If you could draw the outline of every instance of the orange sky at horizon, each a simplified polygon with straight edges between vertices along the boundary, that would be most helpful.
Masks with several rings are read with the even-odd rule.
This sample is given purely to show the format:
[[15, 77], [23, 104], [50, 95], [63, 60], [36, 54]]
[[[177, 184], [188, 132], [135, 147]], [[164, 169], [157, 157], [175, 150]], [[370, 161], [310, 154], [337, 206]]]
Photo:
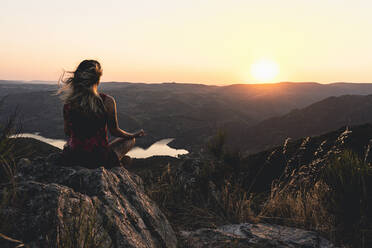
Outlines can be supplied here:
[[0, 40], [0, 80], [36, 80], [57, 81], [63, 70], [74, 70], [82, 59], [97, 59], [102, 64], [103, 72], [102, 81], [139, 82], [155, 83], [160, 82], [175, 82], [212, 84], [259, 83], [252, 75], [250, 69], [253, 64], [263, 59], [275, 62], [279, 67], [278, 75], [266, 82], [272, 83], [284, 81], [329, 83], [334, 82], [372, 82], [372, 74], [370, 69], [372, 64], [372, 34], [368, 31], [372, 25], [372, 18], [369, 12], [372, 7], [372, 2], [365, 0], [348, 1], [344, 0], [315, 0], [311, 1], [299, 0], [247, 0], [200, 0], [178, 1], [165, 0], [153, 1], [140, 0], [136, 1], [118, 0], [98, 1], [74, 0], [56, 1], [39, 0], [29, 1], [1, 0], [0, 28], [3, 34]]

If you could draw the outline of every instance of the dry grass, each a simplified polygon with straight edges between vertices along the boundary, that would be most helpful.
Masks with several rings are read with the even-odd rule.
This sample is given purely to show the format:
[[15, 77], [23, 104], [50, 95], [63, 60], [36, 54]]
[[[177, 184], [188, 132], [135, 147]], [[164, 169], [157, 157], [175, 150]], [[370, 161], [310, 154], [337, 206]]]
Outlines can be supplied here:
[[358, 156], [349, 151], [345, 152], [325, 166], [320, 178], [310, 189], [299, 189], [294, 191], [285, 186], [280, 189], [273, 188], [270, 196], [261, 211], [260, 218], [272, 222], [304, 228], [320, 232], [333, 242], [339, 245], [343, 245], [347, 247], [371, 247], [372, 243], [372, 215], [371, 211], [372, 205], [372, 182], [372, 169], [369, 165], [364, 163]]
[[[9, 117], [5, 123], [0, 124], [0, 189], [1, 193], [0, 194], [2, 196], [0, 200], [0, 234], [2, 238], [9, 241], [13, 240], [12, 238], [2, 234], [7, 231], [8, 227], [7, 223], [7, 215], [4, 211], [4, 209], [13, 204], [16, 200], [17, 193], [16, 188], [17, 184], [16, 179], [17, 170], [16, 163], [14, 157], [15, 152], [13, 148], [14, 148], [10, 138], [11, 135], [17, 132], [16, 123], [17, 109]], [[0, 108], [4, 100], [4, 98], [0, 100]], [[23, 243], [20, 241], [16, 240], [16, 243]]]
[[241, 223], [249, 221], [250, 222], [258, 222], [257, 216], [253, 209], [254, 209], [257, 202], [254, 194], [248, 194], [240, 185], [236, 184], [232, 184], [228, 181], [222, 186], [220, 198], [222, 205], [226, 215], [227, 215], [227, 219], [234, 223]]
[[312, 189], [308, 191], [302, 190], [298, 190], [294, 192], [291, 191], [286, 188], [273, 192], [270, 196], [260, 212], [259, 217], [264, 220], [281, 224], [316, 230], [321, 230], [326, 232], [332, 230], [333, 222], [322, 203], [326, 194], [329, 190], [328, 186], [321, 182], [317, 182]]
[[226, 150], [224, 133], [220, 132], [208, 144], [211, 157], [204, 155], [198, 169], [198, 173], [188, 174], [184, 171], [190, 171], [189, 163], [183, 167], [178, 164], [169, 164], [157, 175], [146, 176], [146, 173], [139, 173], [145, 181], [147, 195], [154, 199], [166, 214], [176, 230], [193, 230], [203, 227], [214, 227], [224, 224], [248, 222], [265, 222], [285, 225], [317, 231], [337, 245], [348, 247], [372, 247], [372, 168], [351, 151], [345, 151], [325, 163], [318, 173], [316, 181], [307, 180], [306, 186], [296, 181], [294, 186], [281, 180], [280, 184], [273, 183], [269, 192], [254, 193], [250, 191], [255, 181], [259, 180], [254, 175], [260, 175], [260, 169], [250, 171], [250, 167], [241, 158], [240, 153], [232, 153]]
[[[205, 154], [203, 158], [194, 164], [195, 160], [190, 160], [173, 161], [165, 165], [159, 165], [155, 167], [153, 163], [150, 167], [135, 171], [143, 178], [146, 193], [152, 198], [166, 215], [175, 230], [193, 230], [201, 228], [215, 228], [221, 225], [233, 223], [250, 222], [258, 222], [253, 209], [259, 208], [255, 196], [246, 192], [239, 181], [232, 175], [239, 169], [241, 157], [239, 153], [232, 153], [227, 151], [224, 146], [224, 135], [221, 131], [215, 138], [214, 137], [208, 145], [211, 156]], [[180, 245], [182, 248], [182, 241]]]
[[104, 225], [100, 219], [96, 210], [90, 201], [85, 200], [82, 196], [71, 208], [57, 225], [57, 230], [56, 237], [51, 239], [49, 242], [49, 246], [59, 248], [82, 248], [87, 247], [94, 248], [113, 247], [111, 239], [108, 233], [111, 227], [108, 224]]
[[324, 165], [316, 181], [310, 185], [279, 185], [273, 184], [270, 193], [251, 194], [249, 184], [244, 186], [239, 175], [240, 166], [239, 161], [239, 155], [233, 155], [227, 152], [223, 145], [224, 138], [220, 133], [209, 146], [215, 159], [204, 158], [198, 173], [193, 175], [193, 182], [187, 181], [179, 170], [188, 170], [176, 164], [168, 165], [158, 177], [143, 177], [148, 195], [157, 202], [177, 230], [192, 230], [203, 227], [215, 227], [223, 224], [249, 222], [265, 222], [297, 227], [316, 231], [338, 245], [346, 247], [372, 247], [372, 170], [370, 165], [366, 164], [356, 155], [349, 151], [345, 151]]
[[[177, 164], [173, 167], [169, 164], [159, 177], [141, 175], [144, 180], [146, 193], [158, 204], [163, 211], [167, 214], [168, 218], [177, 229], [188, 230], [205, 227], [215, 227], [222, 224], [235, 223], [250, 221], [256, 221], [253, 211], [251, 210], [254, 200], [253, 195], [248, 194], [239, 184], [229, 177], [223, 178], [222, 168], [212, 160], [204, 161], [199, 173], [192, 175], [195, 177], [186, 179], [184, 175], [177, 172]], [[222, 185], [215, 182], [222, 179]]]

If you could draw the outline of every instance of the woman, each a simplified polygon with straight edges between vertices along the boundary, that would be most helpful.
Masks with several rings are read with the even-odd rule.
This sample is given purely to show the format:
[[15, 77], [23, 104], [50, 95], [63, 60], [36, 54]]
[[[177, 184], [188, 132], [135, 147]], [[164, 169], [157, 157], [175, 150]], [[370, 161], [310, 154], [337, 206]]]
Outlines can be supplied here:
[[[133, 134], [126, 132], [119, 128], [118, 124], [115, 101], [113, 97], [102, 93], [98, 93], [97, 88], [99, 84], [102, 73], [101, 65], [96, 60], [83, 60], [69, 78], [61, 81], [66, 85], [58, 91], [58, 94], [62, 93], [62, 99], [64, 103], [63, 111], [64, 121], [64, 130], [69, 139], [64, 147], [62, 154], [64, 163], [72, 165], [81, 165], [90, 168], [95, 168], [101, 166], [108, 168], [116, 166], [120, 166], [120, 161], [124, 156], [135, 144], [135, 138], [144, 136], [144, 131], [142, 130]], [[111, 136], [119, 137], [112, 142], [108, 143], [107, 129], [111, 132]]]

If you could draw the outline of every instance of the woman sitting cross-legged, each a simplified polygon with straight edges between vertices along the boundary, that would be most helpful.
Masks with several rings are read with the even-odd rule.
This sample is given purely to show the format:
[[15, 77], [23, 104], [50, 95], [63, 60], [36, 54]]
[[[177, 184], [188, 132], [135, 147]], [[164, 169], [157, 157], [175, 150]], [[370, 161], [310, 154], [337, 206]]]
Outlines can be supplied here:
[[[109, 168], [120, 166], [120, 161], [124, 156], [135, 145], [135, 138], [144, 136], [144, 131], [142, 130], [133, 134], [126, 132], [119, 128], [117, 119], [116, 104], [113, 97], [102, 93], [98, 93], [97, 88], [99, 84], [102, 73], [101, 65], [96, 60], [83, 60], [69, 78], [61, 80], [66, 85], [58, 91], [64, 103], [63, 109], [64, 125], [65, 134], [68, 136], [68, 140], [64, 147], [62, 154], [62, 160], [64, 165], [77, 165], [89, 168], [96, 168], [102, 166]], [[119, 137], [109, 143], [108, 140], [107, 130], [109, 129], [111, 136]]]

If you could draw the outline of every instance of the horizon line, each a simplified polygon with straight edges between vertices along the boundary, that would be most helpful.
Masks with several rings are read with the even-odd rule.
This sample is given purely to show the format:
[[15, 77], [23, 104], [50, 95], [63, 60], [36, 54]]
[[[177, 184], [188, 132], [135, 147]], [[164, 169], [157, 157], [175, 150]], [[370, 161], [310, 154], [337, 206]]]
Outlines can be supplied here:
[[[327, 83], [323, 83], [311, 81], [285, 81], [262, 83], [259, 82], [255, 83], [221, 83], [217, 84], [209, 83], [196, 83], [178, 82], [174, 81], [164, 82], [140, 82], [118, 81], [103, 81], [99, 83], [118, 83], [141, 84], [192, 84], [196, 85], [217, 86], [221, 86], [244, 85], [264, 85], [287, 84], [317, 84], [321, 85], [342, 84], [372, 84], [371, 82], [346, 82], [338, 81]], [[14, 80], [0, 79], [0, 82], [6, 81], [9, 82], [21, 83], [38, 84], [50, 84], [50, 85], [54, 84], [58, 85], [58, 81], [40, 80]]]

